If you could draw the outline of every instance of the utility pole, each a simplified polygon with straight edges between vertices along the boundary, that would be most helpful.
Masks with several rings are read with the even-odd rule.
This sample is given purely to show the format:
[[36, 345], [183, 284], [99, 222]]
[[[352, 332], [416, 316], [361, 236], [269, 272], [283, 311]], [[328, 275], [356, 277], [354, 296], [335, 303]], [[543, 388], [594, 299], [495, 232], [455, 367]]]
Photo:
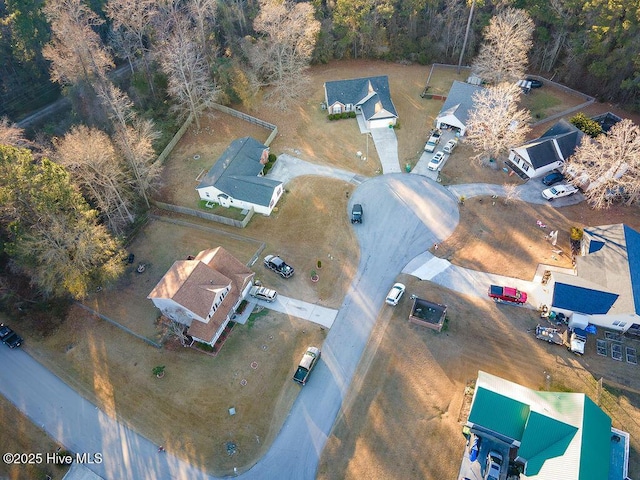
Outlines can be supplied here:
[[472, 2], [465, 33], [462, 49], [460, 54], [458, 66], [457, 70], [457, 74], [460, 74], [461, 66], [466, 47], [467, 42], [471, 23], [474, 10], [475, 6], [475, 1], [477, 0], [472, 0]]

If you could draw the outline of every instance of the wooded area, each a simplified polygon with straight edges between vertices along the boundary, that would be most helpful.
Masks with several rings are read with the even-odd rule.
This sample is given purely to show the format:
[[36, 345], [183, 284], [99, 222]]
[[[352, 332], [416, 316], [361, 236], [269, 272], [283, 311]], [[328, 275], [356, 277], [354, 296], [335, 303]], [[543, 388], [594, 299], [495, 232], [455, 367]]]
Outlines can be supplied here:
[[[157, 62], [166, 65], [179, 49], [156, 48], [164, 42], [177, 40], [178, 24], [167, 19], [182, 6], [189, 5], [189, 19], [194, 35], [192, 40], [201, 50], [199, 57], [213, 71], [219, 86], [226, 90], [225, 97], [235, 100], [245, 99], [252, 84], [249, 64], [257, 64], [246, 48], [266, 35], [271, 36], [269, 21], [278, 32], [278, 22], [285, 21], [273, 13], [266, 15], [259, 0], [209, 0], [161, 2], [146, 0], [96, 0], [86, 1], [0, 0], [0, 116], [7, 115], [14, 121], [30, 111], [49, 102], [58, 95], [59, 86], [53, 83], [49, 73], [58, 71], [47, 59], [65, 52], [44, 46], [60, 37], [44, 10], [55, 10], [55, 5], [82, 4], [74, 13], [92, 18], [89, 27], [97, 36], [75, 46], [90, 47], [97, 67], [108, 64], [104, 51], [110, 51], [120, 63], [141, 59], [146, 77], [150, 80], [160, 71], [145, 54], [158, 49]], [[498, 10], [508, 5], [527, 11], [534, 22], [533, 45], [529, 55], [529, 71], [559, 81], [605, 101], [618, 102], [631, 111], [640, 109], [640, 14], [635, 0], [585, 2], [576, 0], [486, 0], [476, 2], [463, 63], [468, 65], [479, 49], [483, 30]], [[471, 2], [466, 0], [313, 0], [309, 2], [294, 2], [298, 7], [313, 8], [318, 34], [311, 62], [326, 62], [336, 58], [377, 58], [398, 61], [457, 63], [462, 47]], [[286, 55], [286, 50], [278, 50], [271, 41], [272, 50], [262, 49], [264, 61], [271, 55]], [[305, 37], [291, 28], [280, 28], [280, 32]], [[188, 48], [186, 43], [171, 43], [181, 49]], [[238, 92], [231, 86], [245, 84]], [[309, 33], [315, 33], [316, 27], [311, 25]]]

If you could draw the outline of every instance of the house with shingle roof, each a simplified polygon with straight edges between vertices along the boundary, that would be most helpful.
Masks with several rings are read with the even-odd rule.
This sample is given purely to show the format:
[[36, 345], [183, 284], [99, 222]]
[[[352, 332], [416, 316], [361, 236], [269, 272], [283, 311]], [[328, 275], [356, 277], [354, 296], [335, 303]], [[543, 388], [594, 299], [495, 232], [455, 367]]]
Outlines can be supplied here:
[[[621, 480], [627, 477], [629, 435], [612, 427], [611, 419], [589, 397], [582, 393], [536, 391], [479, 370], [472, 401], [467, 426], [472, 433], [508, 448], [511, 458], [516, 465], [520, 465], [523, 472], [520, 478], [540, 480], [593, 480], [612, 479]], [[626, 442], [626, 451], [622, 447], [621, 442]]]
[[451, 128], [459, 132], [460, 136], [464, 136], [466, 132], [469, 113], [473, 110], [474, 106], [473, 94], [484, 90], [484, 87], [463, 82], [458, 81], [454, 81], [447, 95], [447, 97], [436, 119], [436, 128]]
[[255, 273], [222, 247], [202, 251], [194, 258], [176, 261], [157, 284], [147, 297], [166, 317], [188, 327], [187, 333], [197, 341], [214, 345], [222, 333], [251, 286]]
[[325, 104], [329, 113], [334, 114], [353, 111], [362, 115], [367, 128], [387, 128], [396, 124], [398, 116], [390, 94], [388, 76], [378, 76], [376, 77], [359, 78], [347, 80], [329, 81], [324, 84], [325, 96]]
[[269, 215], [279, 200], [283, 192], [282, 182], [263, 177], [264, 164], [268, 163], [269, 148], [251, 137], [245, 137], [233, 141], [202, 179], [196, 189], [201, 199], [227, 207], [234, 207], [248, 210], [253, 208], [256, 213]]
[[553, 310], [569, 316], [569, 327], [583, 328], [590, 324], [625, 333], [640, 335], [640, 233], [625, 224], [614, 224], [585, 228], [581, 242], [581, 255], [576, 256], [575, 275], [552, 271], [547, 286], [551, 293], [550, 305]]
[[511, 148], [507, 165], [523, 178], [533, 178], [541, 176], [557, 168], [562, 167], [565, 161], [572, 156], [585, 134], [568, 121], [561, 119], [540, 137], [519, 146]]

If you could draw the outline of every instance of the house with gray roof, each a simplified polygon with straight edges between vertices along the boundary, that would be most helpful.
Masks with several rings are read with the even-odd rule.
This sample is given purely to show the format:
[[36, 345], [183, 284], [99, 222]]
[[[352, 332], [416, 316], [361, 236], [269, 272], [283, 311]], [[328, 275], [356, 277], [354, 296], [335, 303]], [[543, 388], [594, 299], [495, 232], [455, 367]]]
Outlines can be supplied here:
[[388, 128], [396, 124], [398, 115], [391, 98], [389, 84], [387, 75], [374, 77], [359, 78], [347, 80], [329, 81], [324, 84], [325, 96], [325, 104], [329, 113], [334, 114], [353, 111], [362, 115], [367, 128]]
[[[482, 445], [489, 443], [495, 448], [510, 452], [504, 458], [509, 459], [522, 470], [521, 478], [536, 480], [624, 480], [628, 475], [629, 434], [613, 428], [610, 417], [586, 395], [581, 393], [536, 391], [479, 370], [466, 427], [468, 431], [483, 438]], [[503, 465], [503, 471], [507, 471], [507, 466]]]
[[440, 112], [436, 118], [436, 128], [452, 128], [458, 131], [461, 137], [465, 134], [467, 128], [466, 124], [470, 113], [474, 107], [473, 95], [477, 92], [484, 90], [484, 87], [463, 82], [458, 81], [454, 81], [450, 89], [446, 99]]
[[234, 207], [248, 210], [253, 208], [256, 213], [269, 215], [279, 200], [283, 192], [283, 183], [263, 176], [264, 165], [268, 162], [269, 148], [251, 137], [245, 137], [233, 141], [202, 179], [196, 189], [201, 199], [214, 204], [219, 204], [225, 207]]
[[574, 153], [585, 134], [568, 121], [561, 119], [542, 135], [542, 136], [517, 147], [511, 148], [507, 165], [520, 176], [525, 179], [539, 177], [561, 166]]
[[581, 255], [576, 257], [575, 275], [559, 272], [552, 272], [546, 286], [551, 296], [549, 300], [551, 309], [569, 316], [569, 327], [584, 328], [590, 324], [628, 334], [640, 335], [640, 233], [625, 224], [612, 224], [585, 228], [581, 242]]

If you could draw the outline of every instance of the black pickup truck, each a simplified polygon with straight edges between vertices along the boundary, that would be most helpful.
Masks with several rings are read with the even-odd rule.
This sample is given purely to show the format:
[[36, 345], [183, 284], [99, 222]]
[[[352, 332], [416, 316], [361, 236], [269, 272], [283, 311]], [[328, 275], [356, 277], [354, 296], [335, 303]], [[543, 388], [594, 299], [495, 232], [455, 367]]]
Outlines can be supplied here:
[[264, 259], [264, 266], [277, 273], [284, 278], [290, 278], [294, 273], [294, 268], [284, 262], [280, 257], [272, 255], [267, 255]]

